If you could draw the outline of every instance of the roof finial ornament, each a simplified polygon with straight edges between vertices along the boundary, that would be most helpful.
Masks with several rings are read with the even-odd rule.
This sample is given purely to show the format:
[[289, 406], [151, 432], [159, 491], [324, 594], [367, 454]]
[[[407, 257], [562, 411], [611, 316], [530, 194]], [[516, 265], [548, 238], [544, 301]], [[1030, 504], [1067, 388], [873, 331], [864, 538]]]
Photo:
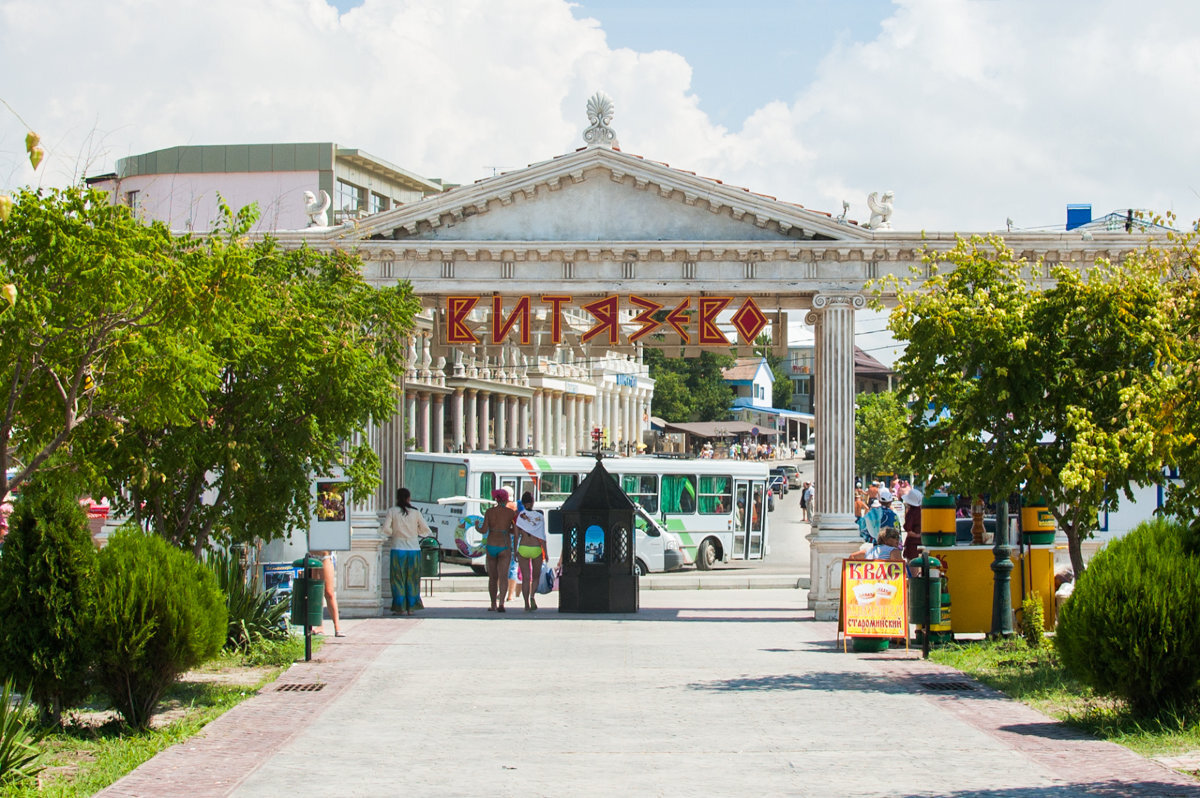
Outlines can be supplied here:
[[596, 146], [610, 148], [619, 146], [616, 132], [609, 126], [615, 111], [613, 102], [605, 93], [597, 91], [587, 102], [587, 114], [590, 124], [583, 134], [584, 141], [589, 147]]

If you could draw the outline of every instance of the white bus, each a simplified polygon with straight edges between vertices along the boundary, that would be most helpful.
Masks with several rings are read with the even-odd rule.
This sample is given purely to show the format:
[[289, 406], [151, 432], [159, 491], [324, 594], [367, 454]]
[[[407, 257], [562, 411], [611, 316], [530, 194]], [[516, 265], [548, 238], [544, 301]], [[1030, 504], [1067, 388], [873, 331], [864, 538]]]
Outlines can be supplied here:
[[[641, 456], [606, 459], [605, 464], [627, 495], [680, 540], [685, 562], [705, 571], [721, 561], [763, 558], [768, 550], [767, 494], [768, 466], [764, 463], [731, 460], [669, 459]], [[491, 505], [491, 490], [504, 487], [515, 501], [527, 490], [540, 502], [558, 503], [567, 497], [596, 464], [593, 458], [584, 456], [562, 457], [519, 456], [482, 453], [458, 454], [414, 453], [407, 455], [404, 484], [412, 493], [412, 499], [438, 537], [446, 561], [470, 563], [479, 571], [479, 563], [463, 555], [454, 538], [466, 515], [478, 514]], [[438, 503], [450, 497], [470, 497], [471, 502]]]

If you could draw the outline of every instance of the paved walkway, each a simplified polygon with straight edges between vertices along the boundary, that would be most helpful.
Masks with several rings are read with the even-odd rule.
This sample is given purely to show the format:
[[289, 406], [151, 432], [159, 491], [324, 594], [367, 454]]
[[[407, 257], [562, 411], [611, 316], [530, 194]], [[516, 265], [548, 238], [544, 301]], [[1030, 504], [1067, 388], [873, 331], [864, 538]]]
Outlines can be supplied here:
[[[867, 655], [841, 653], [832, 623], [813, 622], [801, 589], [643, 591], [641, 612], [628, 615], [561, 615], [554, 609], [490, 614], [480, 593], [444, 593], [430, 599], [420, 617], [346, 621], [347, 638], [328, 640], [313, 663], [298, 663], [262, 694], [236, 707], [191, 740], [162, 753], [101, 794], [107, 796], [523, 796], [998, 796], [1200, 796], [1200, 783], [1118, 746], [1084, 737], [947, 669], [921, 661], [917, 650]], [[291, 685], [320, 685], [319, 691], [282, 690]]]

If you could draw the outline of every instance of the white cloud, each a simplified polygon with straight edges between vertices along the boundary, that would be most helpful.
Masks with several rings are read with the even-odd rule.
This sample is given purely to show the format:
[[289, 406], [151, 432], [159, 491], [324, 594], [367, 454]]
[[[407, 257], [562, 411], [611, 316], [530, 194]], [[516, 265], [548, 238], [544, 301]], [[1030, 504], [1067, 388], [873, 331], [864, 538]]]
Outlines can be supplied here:
[[[852, 217], [865, 218], [865, 194], [890, 188], [896, 192], [896, 227], [907, 229], [999, 229], [1009, 215], [1021, 226], [1062, 224], [1066, 202], [1092, 201], [1097, 213], [1128, 206], [1178, 210], [1186, 220], [1200, 215], [1200, 176], [1192, 136], [1200, 121], [1200, 5], [1188, 2], [1141, 4], [1098, 1], [899, 2], [874, 41], [835, 40], [815, 76], [746, 74], [745, 80], [777, 84], [777, 101], [765, 104], [734, 131], [711, 123], [690, 89], [692, 67], [680, 54], [611, 49], [595, 21], [575, 19], [563, 0], [370, 0], [341, 17], [323, 0], [192, 0], [168, 4], [134, 0], [0, 0], [0, 48], [11, 76], [0, 93], [43, 136], [51, 157], [36, 177], [22, 161], [24, 128], [0, 108], [0, 185], [70, 181], [84, 164], [91, 174], [110, 170], [118, 157], [180, 144], [327, 139], [364, 149], [424, 175], [465, 183], [490, 173], [485, 167], [518, 168], [580, 147], [586, 98], [601, 88], [617, 102], [615, 125], [625, 150], [835, 214], [850, 200]], [[710, 54], [738, 70], [738, 51], [755, 43], [731, 41], [726, 52]]]

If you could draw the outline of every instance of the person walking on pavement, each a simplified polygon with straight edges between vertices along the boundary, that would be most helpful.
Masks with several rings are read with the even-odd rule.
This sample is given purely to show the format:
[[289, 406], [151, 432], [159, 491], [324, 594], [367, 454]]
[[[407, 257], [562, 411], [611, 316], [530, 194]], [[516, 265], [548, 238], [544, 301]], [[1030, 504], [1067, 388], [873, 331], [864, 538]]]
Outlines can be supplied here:
[[804, 512], [804, 521], [811, 523], [812, 515], [815, 510], [813, 503], [814, 499], [814, 488], [812, 482], [806, 481], [803, 488], [801, 500], [801, 504]]
[[390, 554], [390, 584], [392, 595], [391, 613], [412, 615], [416, 609], [424, 609], [420, 594], [420, 577], [419, 562], [421, 537], [433, 535], [421, 514], [411, 503], [411, 492], [406, 488], [401, 487], [396, 490], [396, 504], [389, 509], [379, 529], [380, 534], [389, 538]]
[[488, 588], [490, 603], [489, 611], [505, 612], [504, 603], [508, 587], [508, 572], [513, 549], [514, 524], [517, 512], [508, 506], [509, 496], [507, 490], [500, 488], [492, 491], [492, 498], [496, 501], [496, 505], [488, 509], [484, 516], [483, 528], [486, 538], [486, 565], [488, 576]]
[[536, 596], [537, 585], [540, 579], [546, 538], [546, 531], [542, 515], [534, 510], [534, 501], [531, 493], [527, 492], [522, 497], [521, 502], [523, 509], [518, 513], [515, 523], [517, 534], [517, 552], [522, 585], [521, 589], [526, 611], [537, 611]]

